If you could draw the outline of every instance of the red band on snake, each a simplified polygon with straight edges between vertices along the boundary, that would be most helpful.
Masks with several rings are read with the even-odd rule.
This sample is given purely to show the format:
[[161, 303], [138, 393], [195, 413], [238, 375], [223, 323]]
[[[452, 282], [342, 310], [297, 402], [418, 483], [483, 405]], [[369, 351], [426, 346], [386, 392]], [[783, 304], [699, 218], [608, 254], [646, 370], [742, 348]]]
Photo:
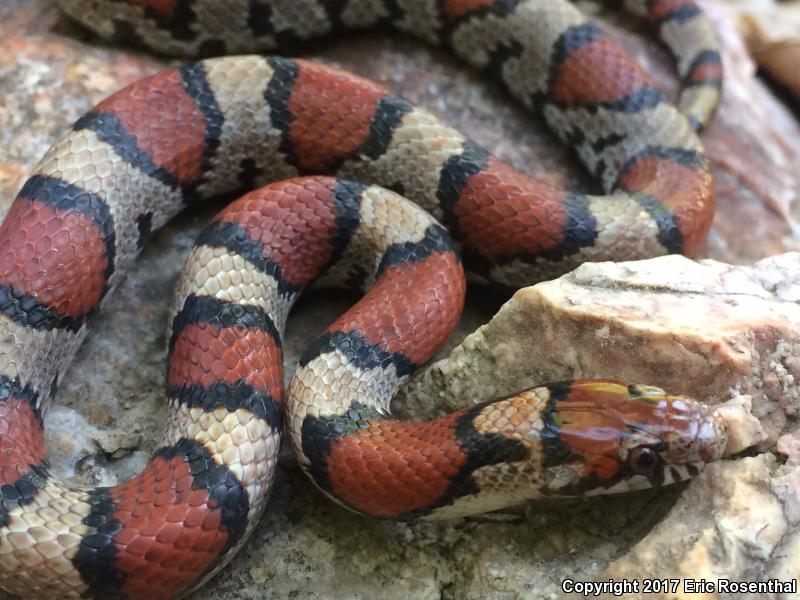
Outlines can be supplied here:
[[[252, 530], [267, 501], [284, 421], [300, 465], [322, 491], [353, 511], [387, 518], [445, 518], [490, 510], [538, 497], [627, 491], [686, 479], [722, 454], [726, 430], [710, 408], [654, 388], [605, 380], [577, 381], [534, 388], [426, 423], [410, 424], [390, 419], [388, 402], [401, 384], [438, 351], [458, 321], [465, 289], [461, 260], [484, 279], [519, 286], [569, 269], [586, 260], [628, 260], [672, 252], [696, 253], [713, 217], [713, 185], [694, 128], [706, 122], [717, 100], [720, 76], [718, 51], [707, 23], [692, 2], [655, 1], [633, 7], [653, 21], [676, 55], [684, 86], [677, 111], [653, 88], [650, 78], [596, 27], [559, 1], [450, 2], [355, 0], [342, 3], [248, 4], [215, 21], [211, 0], [96, 3], [62, 0], [62, 6], [102, 34], [170, 52], [193, 53], [268, 47], [346, 28], [386, 25], [446, 44], [467, 61], [496, 73], [519, 101], [540, 108], [557, 134], [571, 144], [608, 193], [597, 197], [554, 188], [508, 166], [425, 111], [355, 75], [301, 60], [250, 56], [214, 59], [164, 71], [119, 92], [89, 111], [47, 153], [0, 225], [0, 329], [5, 340], [0, 352], [0, 586], [35, 598], [169, 598], [203, 583], [230, 559]], [[87, 323], [132, 264], [146, 236], [190, 203], [292, 177], [246, 195], [221, 212], [201, 235], [179, 282], [169, 345], [167, 430], [150, 465], [132, 481], [111, 488], [75, 489], [49, 473], [42, 427], [45, 410], [86, 331]], [[291, 304], [310, 283], [364, 287], [364, 299], [329, 327], [305, 353], [285, 395], [281, 335]]]

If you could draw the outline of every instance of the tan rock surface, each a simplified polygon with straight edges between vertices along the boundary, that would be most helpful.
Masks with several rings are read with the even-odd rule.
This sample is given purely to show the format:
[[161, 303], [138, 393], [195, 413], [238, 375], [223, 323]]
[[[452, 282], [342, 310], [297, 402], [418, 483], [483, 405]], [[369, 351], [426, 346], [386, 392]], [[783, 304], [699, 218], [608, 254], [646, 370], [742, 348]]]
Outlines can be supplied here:
[[785, 557], [791, 564], [784, 569], [779, 568], [776, 558], [795, 542], [796, 531], [788, 515], [789, 506], [776, 495], [773, 488], [777, 480], [775, 459], [770, 453], [713, 466], [695, 485], [689, 487], [669, 514], [627, 553], [603, 571], [599, 578], [673, 578], [681, 580], [674, 594], [631, 594], [630, 598], [779, 598], [793, 599], [794, 595], [746, 594], [733, 596], [716, 590], [705, 595], [692, 594], [686, 584], [687, 580], [698, 581], [702, 579], [716, 583], [721, 579], [736, 581], [759, 581], [774, 577], [787, 581], [797, 576], [796, 558]]
[[800, 100], [800, 1], [792, 0], [781, 2], [774, 0], [727, 0], [724, 7], [734, 14], [739, 27], [756, 62], [778, 82], [785, 86]]
[[404, 390], [404, 399], [410, 413], [426, 416], [450, 411], [541, 382], [612, 374], [629, 382], [643, 382], [691, 395], [713, 404], [724, 402], [734, 394], [750, 396], [751, 412], [760, 420], [764, 433], [743, 423], [734, 436], [746, 436], [750, 444], [741, 439], [736, 444], [772, 446], [800, 406], [800, 394], [794, 382], [800, 373], [800, 305], [782, 300], [763, 286], [758, 274], [775, 270], [771, 266], [795, 259], [794, 271], [785, 275], [790, 280], [800, 268], [800, 254], [763, 261], [756, 269], [733, 266], [709, 260], [697, 263], [676, 255], [638, 262], [586, 264], [558, 279], [519, 290], [488, 323], [469, 335], [447, 358], [434, 364]]
[[[795, 428], [800, 400], [796, 383], [799, 374], [800, 304], [781, 297], [800, 274], [800, 255], [794, 253], [762, 261], [753, 268], [737, 267], [709, 260], [697, 263], [675, 256], [636, 262], [587, 264], [558, 279], [520, 290], [492, 318], [405, 389], [406, 407], [415, 415], [439, 414], [544, 381], [613, 374], [628, 381], [644, 381], [718, 404], [732, 434], [727, 453], [762, 452], [756, 455], [730, 459], [712, 467], [685, 489], [667, 515], [639, 541], [594, 575], [599, 580], [680, 578], [677, 589], [665, 594], [636, 593], [626, 597], [702, 598], [687, 591], [686, 580], [761, 581], [772, 577], [787, 581], [800, 575], [797, 550], [800, 518], [800, 439]], [[747, 598], [788, 598], [793, 596], [755, 594]], [[706, 598], [729, 598], [727, 594], [711, 593]], [[781, 466], [775, 454], [788, 457]]]

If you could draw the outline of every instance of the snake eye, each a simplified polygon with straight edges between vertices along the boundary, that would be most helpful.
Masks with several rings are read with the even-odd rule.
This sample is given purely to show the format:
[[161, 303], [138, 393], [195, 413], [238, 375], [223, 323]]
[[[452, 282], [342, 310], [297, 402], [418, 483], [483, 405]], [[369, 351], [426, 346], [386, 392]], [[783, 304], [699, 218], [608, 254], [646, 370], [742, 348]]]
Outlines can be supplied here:
[[630, 466], [634, 473], [645, 475], [649, 475], [653, 473], [659, 464], [659, 457], [657, 453], [653, 448], [647, 446], [643, 446], [634, 449], [631, 453], [628, 460]]

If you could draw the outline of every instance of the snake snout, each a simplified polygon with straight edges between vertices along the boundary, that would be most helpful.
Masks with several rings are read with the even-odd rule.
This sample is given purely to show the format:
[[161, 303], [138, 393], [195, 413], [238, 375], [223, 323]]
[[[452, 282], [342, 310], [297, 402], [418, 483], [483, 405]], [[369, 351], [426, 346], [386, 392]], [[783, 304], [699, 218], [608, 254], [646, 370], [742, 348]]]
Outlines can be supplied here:
[[689, 464], [698, 467], [721, 459], [727, 444], [728, 433], [726, 424], [715, 408], [694, 400], [682, 397], [672, 397], [667, 418], [667, 442], [669, 462], [673, 464]]
[[716, 410], [709, 407], [704, 407], [705, 410], [701, 411], [698, 423], [696, 441], [698, 454], [701, 460], [707, 463], [716, 461], [721, 459], [725, 450], [727, 444], [728, 434], [727, 425]]

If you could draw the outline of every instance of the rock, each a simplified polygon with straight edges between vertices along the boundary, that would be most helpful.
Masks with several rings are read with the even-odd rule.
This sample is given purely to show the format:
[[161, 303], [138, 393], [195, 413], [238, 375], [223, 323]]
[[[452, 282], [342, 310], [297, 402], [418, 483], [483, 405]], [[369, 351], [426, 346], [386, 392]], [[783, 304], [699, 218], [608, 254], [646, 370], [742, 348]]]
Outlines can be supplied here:
[[777, 442], [776, 449], [781, 455], [785, 456], [787, 460], [786, 464], [791, 466], [800, 464], [800, 431], [794, 431], [794, 432], [781, 436]]
[[[98, 450], [94, 440], [95, 436], [99, 435], [100, 431], [90, 423], [78, 412], [66, 406], [54, 406], [48, 415], [46, 423], [51, 432], [48, 442], [49, 458], [54, 468], [70, 477], [76, 477], [79, 473], [78, 465]], [[115, 479], [112, 474], [86, 483], [107, 484]]]
[[[601, 580], [610, 577], [615, 579], [672, 578], [679, 580], [677, 594], [631, 594], [629, 598], [692, 598], [696, 596], [686, 592], [686, 582], [704, 580], [715, 583], [722, 578], [737, 581], [762, 581], [778, 573], [773, 557], [794, 535], [785, 511], [790, 507], [773, 494], [770, 483], [774, 481], [776, 463], [772, 455], [764, 454], [708, 468], [697, 484], [689, 487], [667, 517], [663, 520], [624, 556], [614, 562], [597, 577]], [[777, 577], [789, 582], [796, 574], [796, 562], [793, 573], [787, 572]], [[746, 598], [766, 598], [771, 596], [752, 594]], [[713, 594], [705, 597], [726, 597]]]
[[764, 287], [781, 300], [795, 302], [800, 301], [800, 272], [798, 272], [797, 265], [800, 260], [800, 253], [792, 252], [767, 258], [754, 264], [754, 273], [759, 279]]
[[[797, 575], [800, 514], [800, 443], [797, 432], [781, 435], [798, 410], [798, 353], [800, 306], [794, 300], [794, 282], [800, 274], [800, 256], [791, 254], [760, 261], [755, 267], [737, 267], [710, 260], [697, 263], [675, 256], [635, 262], [586, 264], [558, 279], [518, 291], [489, 322], [465, 338], [446, 358], [434, 364], [404, 390], [405, 411], [426, 418], [545, 381], [604, 375], [645, 382], [718, 404], [731, 434], [726, 454], [734, 455], [754, 446], [763, 453], [713, 465], [686, 488], [668, 514], [637, 543], [608, 566], [592, 573], [597, 581], [679, 578], [679, 594], [633, 594], [625, 597], [694, 597], [684, 590], [685, 580], [765, 581], [771, 577], [787, 582]], [[788, 458], [783, 466], [776, 461], [775, 450]]]
[[728, 439], [725, 454], [730, 455], [737, 454], [751, 447], [767, 441], [768, 435], [757, 418], [752, 414], [752, 397], [748, 395], [740, 395], [734, 391], [733, 398], [718, 407], [719, 413], [728, 426]]
[[142, 439], [141, 435], [134, 433], [120, 431], [98, 436], [95, 441], [103, 453], [112, 459], [118, 459], [123, 457], [140, 446]]
[[797, 66], [800, 62], [800, 2], [777, 2], [773, 0], [739, 0], [726, 2], [725, 9], [732, 13], [746, 42], [751, 53], [759, 66], [800, 99], [800, 71]]
[[114, 485], [138, 473], [146, 464], [149, 457], [146, 453], [137, 451], [142, 442], [142, 434], [112, 429], [106, 430], [95, 427], [77, 411], [71, 408], [56, 405], [47, 416], [49, 459], [56, 472], [62, 473], [77, 483], [88, 485]]
[[[800, 395], [794, 381], [800, 373], [800, 364], [794, 359], [800, 349], [800, 305], [780, 299], [763, 286], [759, 274], [776, 271], [769, 264], [784, 264], [785, 258], [763, 263], [756, 269], [733, 266], [709, 260], [697, 263], [676, 255], [644, 261], [620, 263], [589, 263], [558, 279], [518, 291], [489, 322], [471, 334], [445, 359], [435, 363], [407, 387], [395, 404], [405, 404], [407, 413], [426, 417], [438, 415], [544, 382], [585, 377], [614, 376], [630, 382], [649, 383], [714, 404], [742, 395], [751, 397], [751, 414], [733, 418], [737, 411], [730, 406], [733, 448], [738, 451], [753, 445], [773, 446], [786, 425], [786, 418], [800, 409]], [[800, 269], [800, 261], [796, 261], [790, 280]]]

